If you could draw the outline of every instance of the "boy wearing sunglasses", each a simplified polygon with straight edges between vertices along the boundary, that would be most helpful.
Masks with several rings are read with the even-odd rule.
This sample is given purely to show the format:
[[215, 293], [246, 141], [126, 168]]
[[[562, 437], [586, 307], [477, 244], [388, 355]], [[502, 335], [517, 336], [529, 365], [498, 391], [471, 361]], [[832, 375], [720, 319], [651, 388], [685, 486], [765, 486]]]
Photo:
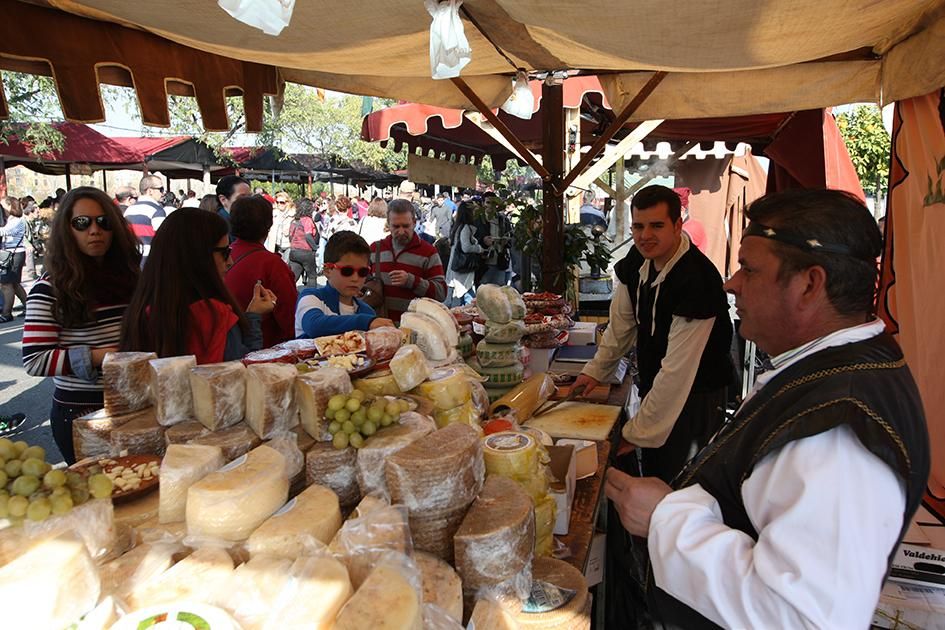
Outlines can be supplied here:
[[298, 338], [313, 338], [356, 330], [366, 330], [384, 326], [394, 326], [390, 319], [377, 317], [373, 309], [357, 297], [370, 273], [370, 247], [362, 237], [352, 231], [341, 231], [334, 234], [327, 242], [324, 255], [324, 270], [327, 280], [326, 286], [307, 288], [300, 292], [296, 308], [295, 331]]

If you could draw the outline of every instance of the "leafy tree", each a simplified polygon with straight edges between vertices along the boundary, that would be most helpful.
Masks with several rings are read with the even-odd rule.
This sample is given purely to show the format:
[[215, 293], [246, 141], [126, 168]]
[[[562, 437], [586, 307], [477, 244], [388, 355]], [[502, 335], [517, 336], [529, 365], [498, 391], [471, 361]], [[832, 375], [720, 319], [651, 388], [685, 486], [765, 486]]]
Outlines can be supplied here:
[[891, 140], [883, 125], [881, 110], [876, 105], [860, 105], [849, 111], [841, 113], [835, 118], [861, 184], [867, 194], [876, 197], [885, 193], [888, 185]]
[[0, 120], [0, 142], [7, 144], [12, 136], [16, 136], [38, 156], [46, 155], [64, 148], [64, 136], [49, 122], [62, 116], [53, 80], [49, 77], [3, 71], [0, 75], [7, 100], [10, 116], [8, 120]]

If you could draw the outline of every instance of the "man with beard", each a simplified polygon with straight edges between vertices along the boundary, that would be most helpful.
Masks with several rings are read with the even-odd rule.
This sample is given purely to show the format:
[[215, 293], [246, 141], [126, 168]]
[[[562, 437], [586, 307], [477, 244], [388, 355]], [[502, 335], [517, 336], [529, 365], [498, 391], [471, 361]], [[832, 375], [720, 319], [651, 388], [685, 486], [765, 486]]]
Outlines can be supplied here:
[[384, 286], [384, 294], [387, 316], [398, 324], [401, 314], [406, 311], [411, 300], [418, 297], [428, 297], [442, 302], [446, 296], [446, 285], [443, 266], [435, 247], [421, 239], [415, 231], [416, 220], [415, 209], [412, 203], [404, 199], [394, 199], [388, 204], [387, 217], [389, 236], [372, 244], [371, 264], [374, 268], [375, 273], [379, 272]]

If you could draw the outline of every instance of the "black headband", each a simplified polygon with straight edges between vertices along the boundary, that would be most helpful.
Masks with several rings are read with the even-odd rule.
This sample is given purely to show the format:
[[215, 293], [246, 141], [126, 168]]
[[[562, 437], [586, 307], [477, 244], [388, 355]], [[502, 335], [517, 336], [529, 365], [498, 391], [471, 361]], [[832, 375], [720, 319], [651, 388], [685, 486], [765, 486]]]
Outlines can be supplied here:
[[815, 238], [806, 238], [786, 228], [773, 228], [752, 220], [743, 233], [743, 237], [750, 236], [757, 236], [780, 242], [813, 253], [826, 253], [844, 255], [863, 260], [862, 256], [857, 255], [851, 248], [845, 245], [823, 243]]

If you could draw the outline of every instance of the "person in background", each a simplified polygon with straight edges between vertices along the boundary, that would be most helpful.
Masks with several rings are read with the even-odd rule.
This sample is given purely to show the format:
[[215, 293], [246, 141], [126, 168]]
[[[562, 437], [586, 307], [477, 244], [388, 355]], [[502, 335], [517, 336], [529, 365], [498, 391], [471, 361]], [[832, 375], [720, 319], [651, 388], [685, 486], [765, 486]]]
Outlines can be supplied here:
[[436, 249], [430, 244], [420, 239], [415, 230], [416, 215], [414, 205], [405, 199], [396, 199], [388, 203], [388, 228], [391, 234], [371, 245], [373, 263], [376, 251], [380, 266], [379, 273], [384, 286], [385, 305], [389, 316], [394, 322], [399, 322], [401, 314], [406, 311], [410, 301], [417, 297], [427, 297], [443, 302], [447, 293], [443, 267]]
[[199, 207], [200, 203], [196, 196], [196, 192], [192, 190], [188, 190], [186, 194], [181, 203], [181, 207], [192, 207], [194, 208]]
[[384, 238], [387, 234], [387, 203], [381, 198], [374, 198], [368, 207], [367, 215], [360, 222], [358, 226], [358, 233], [369, 245]]
[[136, 240], [113, 200], [103, 191], [90, 187], [77, 187], [65, 196], [59, 211], [53, 220], [47, 244], [44, 274], [33, 286], [28, 296], [22, 343], [23, 366], [30, 376], [53, 376], [55, 382], [50, 419], [54, 439], [67, 464], [75, 461], [71, 425], [74, 418], [103, 407], [103, 389], [100, 368], [106, 353], [118, 349], [121, 322], [140, 275], [140, 254]]
[[446, 193], [441, 192], [437, 195], [435, 203], [432, 209], [432, 216], [434, 224], [435, 234], [436, 238], [449, 238], [452, 232], [453, 215], [456, 207], [448, 197]]
[[124, 351], [152, 351], [163, 357], [194, 355], [199, 364], [236, 360], [263, 346], [261, 322], [263, 316], [272, 312], [277, 304], [277, 297], [257, 281], [252, 298], [244, 311], [227, 288], [223, 278], [231, 262], [228, 224], [219, 214], [186, 208], [171, 214], [155, 237], [151, 257], [145, 266], [123, 322], [120, 347]]
[[127, 208], [136, 203], [138, 195], [136, 191], [131, 186], [123, 186], [118, 188], [115, 194], [115, 200], [120, 210], [124, 213], [127, 209]]
[[285, 253], [284, 259], [288, 260], [289, 241], [288, 237], [291, 224], [294, 219], [296, 207], [287, 192], [281, 191], [274, 196], [272, 219], [272, 226], [266, 239], [265, 245], [267, 250], [280, 254]]
[[367, 330], [383, 326], [394, 326], [393, 322], [385, 318], [377, 317], [375, 311], [367, 304], [358, 299], [370, 270], [369, 262], [370, 248], [363, 238], [351, 231], [340, 231], [331, 237], [326, 247], [324, 268], [327, 281], [326, 286], [306, 288], [300, 293], [295, 312], [295, 333], [298, 338], [314, 338], [327, 335], [338, 334], [353, 330]]
[[174, 193], [168, 190], [164, 195], [161, 202], [164, 207], [165, 213], [167, 215], [169, 215], [176, 210], [179, 206], [179, 202], [177, 197], [175, 197]]
[[[461, 202], [457, 210], [450, 240], [453, 244], [453, 251], [448, 258], [456, 264], [461, 260], [466, 259], [471, 256], [482, 263], [482, 254], [487, 250], [479, 242], [476, 237], [476, 228], [472, 202]], [[475, 283], [476, 269], [457, 271], [451, 266], [446, 275], [446, 281], [450, 291], [450, 306], [470, 304], [475, 297]], [[460, 251], [467, 256], [457, 255]]]
[[0, 314], [0, 323], [7, 323], [14, 320], [12, 313], [15, 299], [19, 298], [25, 309], [27, 296], [22, 284], [22, 272], [26, 262], [26, 252], [27, 248], [26, 231], [27, 223], [23, 218], [23, 214], [19, 199], [12, 197], [5, 197], [0, 200], [0, 206], [6, 219], [4, 226], [0, 228], [0, 248], [12, 254], [7, 265], [0, 269], [0, 292], [2, 292], [3, 304]]
[[270, 347], [294, 337], [294, 318], [297, 295], [296, 282], [292, 272], [281, 256], [266, 249], [263, 244], [269, 234], [274, 230], [272, 206], [260, 195], [238, 198], [231, 207], [231, 231], [235, 239], [232, 245], [232, 264], [225, 275], [225, 283], [239, 305], [251, 302], [256, 284], [261, 281], [264, 286], [270, 289], [277, 299], [276, 305], [272, 313], [263, 316], [262, 325], [264, 347]]
[[597, 201], [594, 191], [587, 191], [584, 195], [583, 204], [580, 208], [580, 224], [593, 227], [600, 226], [606, 229], [608, 227], [607, 220], [602, 210], [596, 205]]
[[217, 213], [229, 224], [229, 209], [233, 202], [240, 197], [251, 195], [251, 190], [248, 181], [236, 175], [229, 175], [221, 178], [218, 182], [216, 188], [216, 194], [218, 202], [218, 206]]
[[351, 200], [346, 196], [340, 195], [334, 203], [334, 211], [330, 213], [330, 219], [325, 236], [327, 240], [338, 231], [355, 231], [357, 228], [356, 222], [351, 218]]
[[220, 207], [217, 195], [213, 194], [206, 194], [200, 199], [198, 207], [200, 210], [210, 212], [217, 213]]
[[678, 187], [673, 189], [680, 198], [682, 209], [683, 230], [689, 236], [691, 241], [702, 253], [706, 253], [707, 239], [706, 231], [704, 225], [698, 220], [691, 216], [689, 206], [691, 194], [691, 189], [687, 187]]
[[45, 226], [39, 215], [35, 199], [28, 195], [19, 199], [25, 225], [25, 236], [26, 250], [25, 265], [23, 271], [23, 278], [25, 282], [31, 282], [36, 279], [36, 260], [43, 255], [43, 231]]
[[305, 274], [304, 281], [305, 285], [313, 285], [317, 282], [318, 270], [316, 259], [316, 251], [319, 245], [319, 230], [312, 216], [315, 205], [310, 199], [301, 199], [298, 203], [294, 221], [291, 222], [289, 229], [289, 264], [295, 277], [296, 282]]
[[146, 175], [140, 179], [139, 188], [139, 196], [135, 204], [127, 208], [124, 215], [142, 246], [142, 266], [145, 262], [150, 253], [151, 244], [155, 234], [166, 217], [166, 212], [161, 202], [164, 194], [164, 186], [161, 178], [155, 175]]

